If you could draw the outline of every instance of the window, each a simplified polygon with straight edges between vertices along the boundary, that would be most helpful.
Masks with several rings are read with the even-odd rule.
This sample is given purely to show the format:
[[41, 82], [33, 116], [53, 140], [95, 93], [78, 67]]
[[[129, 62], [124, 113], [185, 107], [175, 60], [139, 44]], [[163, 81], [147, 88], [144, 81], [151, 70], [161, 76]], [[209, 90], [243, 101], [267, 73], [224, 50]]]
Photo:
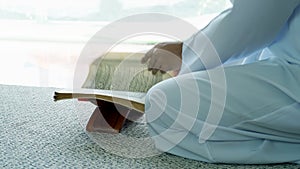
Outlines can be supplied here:
[[[207, 22], [223, 10], [230, 7], [230, 0], [150, 0], [63, 0], [28, 0], [24, 1], [16, 0], [0, 0], [0, 43], [1, 47], [0, 51], [2, 55], [0, 63], [1, 70], [0, 76], [5, 78], [0, 79], [0, 83], [45, 86], [68, 87], [72, 85], [72, 80], [70, 81], [77, 59], [84, 44], [99, 30], [104, 26], [118, 19], [135, 14], [151, 12], [167, 14], [178, 17], [185, 20], [199, 28], [203, 27]], [[152, 40], [141, 37], [134, 40], [135, 45], [142, 45], [148, 41], [159, 42], [165, 39], [154, 36]], [[132, 43], [133, 41], [128, 41], [128, 43]]]

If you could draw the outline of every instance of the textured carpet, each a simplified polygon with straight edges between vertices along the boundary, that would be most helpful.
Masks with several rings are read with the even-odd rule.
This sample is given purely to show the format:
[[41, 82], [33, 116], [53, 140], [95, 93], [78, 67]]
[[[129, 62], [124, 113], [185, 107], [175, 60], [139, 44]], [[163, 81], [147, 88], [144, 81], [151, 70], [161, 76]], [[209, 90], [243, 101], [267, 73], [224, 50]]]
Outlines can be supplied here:
[[[0, 109], [0, 146], [1, 150], [0, 155], [0, 168], [123, 168], [159, 168], [161, 169], [168, 168], [172, 169], [177, 168], [270, 168], [300, 168], [300, 166], [292, 164], [268, 165], [235, 165], [211, 164], [190, 160], [164, 153], [159, 155], [145, 158], [128, 158], [107, 152], [86, 133], [81, 125], [78, 112], [83, 110], [78, 108], [75, 102], [70, 100], [55, 102], [52, 99], [54, 88], [41, 88], [0, 85], [1, 104]], [[140, 128], [133, 125], [126, 128], [124, 131], [132, 130], [131, 135], [136, 135], [137, 138], [140, 135], [145, 135]], [[84, 110], [93, 109], [91, 105], [86, 106], [91, 106]]]

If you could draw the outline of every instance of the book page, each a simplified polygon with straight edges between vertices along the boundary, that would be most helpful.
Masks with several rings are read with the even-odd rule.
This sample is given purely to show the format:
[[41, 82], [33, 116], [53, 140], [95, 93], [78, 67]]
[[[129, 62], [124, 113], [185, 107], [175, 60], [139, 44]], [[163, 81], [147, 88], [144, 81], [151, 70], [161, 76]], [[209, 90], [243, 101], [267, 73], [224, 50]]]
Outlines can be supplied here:
[[111, 58], [110, 54], [104, 55], [100, 57], [96, 60], [93, 63], [90, 67], [89, 74], [85, 82], [82, 87], [85, 88], [95, 89], [114, 90], [121, 91], [142, 92], [146, 92], [154, 85], [159, 82], [171, 77], [169, 73], [163, 74], [159, 72], [154, 75], [148, 69], [146, 64], [141, 64], [140, 61], [143, 55], [144, 54], [138, 53], [132, 54], [128, 53], [126, 57], [122, 58]]
[[56, 92], [56, 95], [62, 94], [66, 94], [77, 95], [83, 97], [88, 97], [92, 98], [94, 94], [94, 98], [97, 98], [97, 96], [108, 96], [114, 98], [122, 99], [130, 101], [133, 101], [142, 104], [146, 103], [145, 102], [146, 93], [138, 92], [121, 91], [109, 90], [91, 89], [87, 89], [82, 88], [78, 89], [69, 89], [61, 90]]

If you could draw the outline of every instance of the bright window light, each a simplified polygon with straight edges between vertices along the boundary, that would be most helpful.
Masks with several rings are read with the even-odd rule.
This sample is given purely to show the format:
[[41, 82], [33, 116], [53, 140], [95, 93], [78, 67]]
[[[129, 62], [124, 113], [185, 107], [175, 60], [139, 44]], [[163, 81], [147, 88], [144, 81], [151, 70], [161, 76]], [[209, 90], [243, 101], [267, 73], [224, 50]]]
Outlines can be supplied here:
[[[0, 0], [0, 50], [1, 54], [0, 61], [0, 83], [5, 84], [14, 84], [42, 86], [68, 87], [72, 86], [72, 77], [76, 63], [82, 49], [88, 40], [98, 31], [107, 24], [130, 15], [148, 13], [158, 13], [171, 15], [187, 21], [200, 29], [204, 26], [215, 16], [231, 6], [230, 0], [135, 0], [28, 0], [24, 1], [20, 0]], [[118, 46], [118, 51], [142, 48], [150, 42], [157, 42], [164, 41], [165, 38], [154, 36], [141, 36], [125, 42], [127, 46], [124, 48]], [[148, 49], [149, 46], [144, 48]]]

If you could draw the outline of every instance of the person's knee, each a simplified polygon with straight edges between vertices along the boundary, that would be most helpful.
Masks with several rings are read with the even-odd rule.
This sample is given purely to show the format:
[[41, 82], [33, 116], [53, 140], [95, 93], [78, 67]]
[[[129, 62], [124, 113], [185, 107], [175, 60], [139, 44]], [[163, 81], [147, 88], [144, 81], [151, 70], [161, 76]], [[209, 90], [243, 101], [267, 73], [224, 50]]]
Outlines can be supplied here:
[[152, 87], [147, 93], [145, 103], [145, 112], [148, 125], [148, 126], [153, 127], [161, 127], [166, 129], [171, 125], [172, 125], [179, 109], [180, 97], [176, 95], [178, 95], [178, 88], [174, 80], [168, 80], [160, 83]]

